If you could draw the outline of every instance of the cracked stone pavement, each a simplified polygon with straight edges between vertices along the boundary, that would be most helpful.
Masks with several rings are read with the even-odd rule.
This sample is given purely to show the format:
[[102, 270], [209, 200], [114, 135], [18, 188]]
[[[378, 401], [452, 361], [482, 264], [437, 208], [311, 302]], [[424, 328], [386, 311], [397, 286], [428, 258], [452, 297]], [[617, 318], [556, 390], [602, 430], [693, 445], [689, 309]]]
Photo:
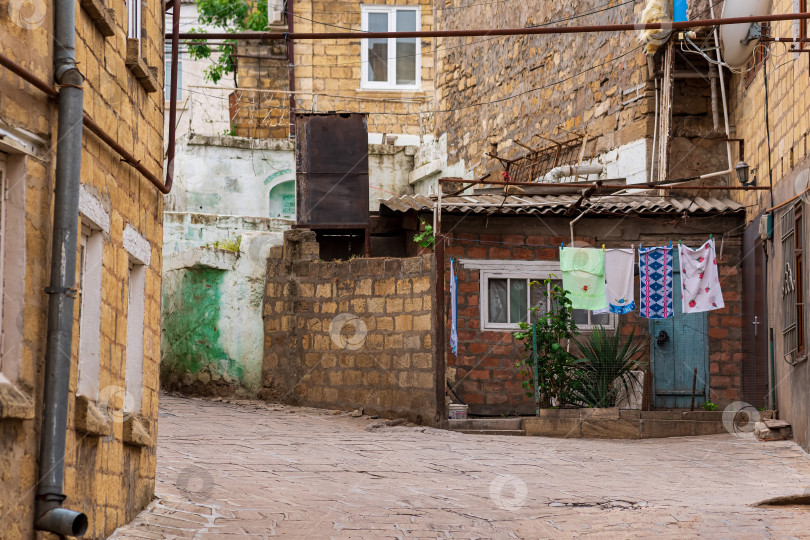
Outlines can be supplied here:
[[756, 507], [752, 504], [774, 496], [810, 494], [810, 458], [790, 441], [762, 443], [752, 437], [727, 435], [627, 441], [469, 435], [432, 429], [401, 426], [366, 430], [374, 421], [321, 410], [246, 401], [222, 402], [162, 395], [160, 408], [156, 500], [132, 522], [113, 533], [115, 539], [258, 539], [279, 536], [290, 538], [545, 538], [810, 538], [810, 506]]

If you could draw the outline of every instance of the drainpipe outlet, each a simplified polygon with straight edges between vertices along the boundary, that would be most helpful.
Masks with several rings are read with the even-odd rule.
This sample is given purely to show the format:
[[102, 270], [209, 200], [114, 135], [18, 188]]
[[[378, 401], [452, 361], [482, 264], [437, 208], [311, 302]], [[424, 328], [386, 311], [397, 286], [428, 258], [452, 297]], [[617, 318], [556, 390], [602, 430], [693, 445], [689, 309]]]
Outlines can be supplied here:
[[40, 516], [36, 521], [36, 529], [48, 531], [63, 536], [74, 536], [78, 537], [82, 536], [86, 533], [88, 526], [88, 519], [85, 514], [71, 510], [59, 507], [53, 507]]

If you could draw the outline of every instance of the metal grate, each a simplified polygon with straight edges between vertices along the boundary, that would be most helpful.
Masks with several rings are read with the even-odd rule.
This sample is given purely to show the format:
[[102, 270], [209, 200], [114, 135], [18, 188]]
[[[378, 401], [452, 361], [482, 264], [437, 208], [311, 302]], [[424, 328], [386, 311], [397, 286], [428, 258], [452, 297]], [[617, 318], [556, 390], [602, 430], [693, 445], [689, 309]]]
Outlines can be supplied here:
[[573, 139], [528, 154], [510, 163], [508, 170], [511, 181], [520, 182], [533, 182], [542, 177], [555, 167], [575, 164], [579, 162], [582, 145], [582, 139]]
[[797, 349], [797, 338], [796, 303], [797, 293], [796, 288], [795, 247], [796, 243], [795, 230], [795, 207], [790, 207], [781, 215], [782, 247], [783, 265], [781, 287], [783, 331], [783, 350], [785, 361], [792, 362], [795, 357]]

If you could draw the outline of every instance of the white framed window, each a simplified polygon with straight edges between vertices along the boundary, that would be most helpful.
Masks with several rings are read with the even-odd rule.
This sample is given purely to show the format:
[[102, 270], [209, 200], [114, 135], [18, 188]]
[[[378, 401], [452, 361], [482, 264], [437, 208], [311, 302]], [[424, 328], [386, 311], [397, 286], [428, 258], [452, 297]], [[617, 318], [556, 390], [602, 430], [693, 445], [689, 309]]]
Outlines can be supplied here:
[[79, 277], [78, 281], [79, 303], [79, 352], [78, 375], [78, 393], [94, 401], [99, 398], [100, 349], [101, 317], [103, 245], [103, 236], [101, 230], [94, 229], [83, 223], [79, 256]]
[[128, 25], [127, 32], [127, 37], [130, 39], [135, 39], [139, 40], [138, 46], [139, 48], [139, 54], [142, 54], [141, 44], [142, 30], [142, 0], [127, 0], [127, 21]]
[[[167, 41], [164, 46], [165, 65], [164, 88], [164, 97], [167, 102], [170, 100], [171, 80], [171, 71], [172, 67], [171, 54], [172, 47], [171, 42]], [[182, 83], [183, 77], [183, 63], [182, 52], [178, 51], [177, 74], [177, 101], [179, 102], [183, 100], [183, 87]]]
[[[143, 393], [143, 346], [145, 295], [145, 266], [135, 261], [131, 261], [129, 265], [129, 278], [128, 282], [129, 288], [127, 316], [126, 365], [125, 387], [127, 396], [126, 402], [130, 402], [134, 410], [126, 412], [140, 412]], [[132, 401], [128, 401], [131, 395]]]
[[[559, 261], [467, 260], [458, 261], [467, 269], [479, 269], [479, 299], [481, 331], [514, 331], [518, 329], [518, 322], [528, 322], [532, 307], [539, 307], [539, 313], [546, 313], [551, 307], [551, 301], [543, 292], [543, 282], [551, 276], [552, 280], [548, 287], [557, 284], [562, 285]], [[595, 313], [589, 310], [574, 309], [573, 318], [580, 330], [588, 331], [598, 326], [615, 329], [617, 317], [611, 313]], [[532, 287], [531, 282], [540, 282]]]
[[[362, 76], [361, 87], [366, 89], [419, 90], [421, 85], [421, 46], [419, 38], [377, 38], [373, 39], [363, 39], [361, 48]], [[362, 6], [362, 30], [369, 32], [394, 32], [419, 31], [421, 27], [421, 8], [417, 6]]]
[[[140, 412], [143, 397], [144, 337], [145, 307], [145, 288], [146, 268], [150, 265], [151, 255], [151, 244], [129, 224], [125, 228], [123, 234], [123, 245], [129, 256], [128, 296], [125, 383], [126, 396], [125, 403], [125, 412]], [[128, 406], [132, 406], [132, 410], [127, 410]]]

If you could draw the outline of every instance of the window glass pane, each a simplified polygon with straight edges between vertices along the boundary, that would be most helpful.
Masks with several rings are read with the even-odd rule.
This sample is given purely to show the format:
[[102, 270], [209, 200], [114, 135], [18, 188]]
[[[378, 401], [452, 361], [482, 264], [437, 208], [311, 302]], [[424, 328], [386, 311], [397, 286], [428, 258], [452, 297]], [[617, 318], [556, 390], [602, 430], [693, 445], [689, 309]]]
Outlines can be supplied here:
[[592, 325], [597, 326], [603, 326], [607, 327], [610, 323], [610, 313], [600, 313], [602, 314], [591, 313], [591, 319]]
[[416, 85], [416, 38], [401, 38], [396, 40], [396, 85]]
[[532, 314], [532, 322], [536, 322], [538, 318], [543, 316], [548, 310], [548, 300], [544, 293], [546, 286], [543, 282], [543, 280], [538, 278], [539, 279], [529, 280], [538, 282], [530, 287], [530, 307], [536, 307], [540, 308], [536, 312]]
[[398, 10], [396, 13], [396, 32], [405, 32], [416, 31], [416, 10]]
[[[416, 85], [416, 53], [417, 42], [416, 38], [401, 38], [396, 40], [396, 85]], [[401, 32], [412, 31], [416, 31], [416, 11], [412, 10], [398, 10], [396, 13], [396, 31]]]
[[[388, 79], [388, 39], [367, 39], [368, 55], [368, 80], [376, 82], [386, 82]], [[373, 32], [388, 32], [388, 14], [384, 13], [368, 13], [368, 31]]]
[[489, 322], [494, 323], [507, 323], [507, 279], [490, 279], [488, 285], [488, 300]]
[[527, 302], [527, 279], [510, 279], [510, 312], [509, 323], [525, 322], [526, 320], [528, 307]]
[[579, 326], [583, 326], [588, 325], [588, 310], [574, 309], [573, 312], [573, 319], [575, 323]]

